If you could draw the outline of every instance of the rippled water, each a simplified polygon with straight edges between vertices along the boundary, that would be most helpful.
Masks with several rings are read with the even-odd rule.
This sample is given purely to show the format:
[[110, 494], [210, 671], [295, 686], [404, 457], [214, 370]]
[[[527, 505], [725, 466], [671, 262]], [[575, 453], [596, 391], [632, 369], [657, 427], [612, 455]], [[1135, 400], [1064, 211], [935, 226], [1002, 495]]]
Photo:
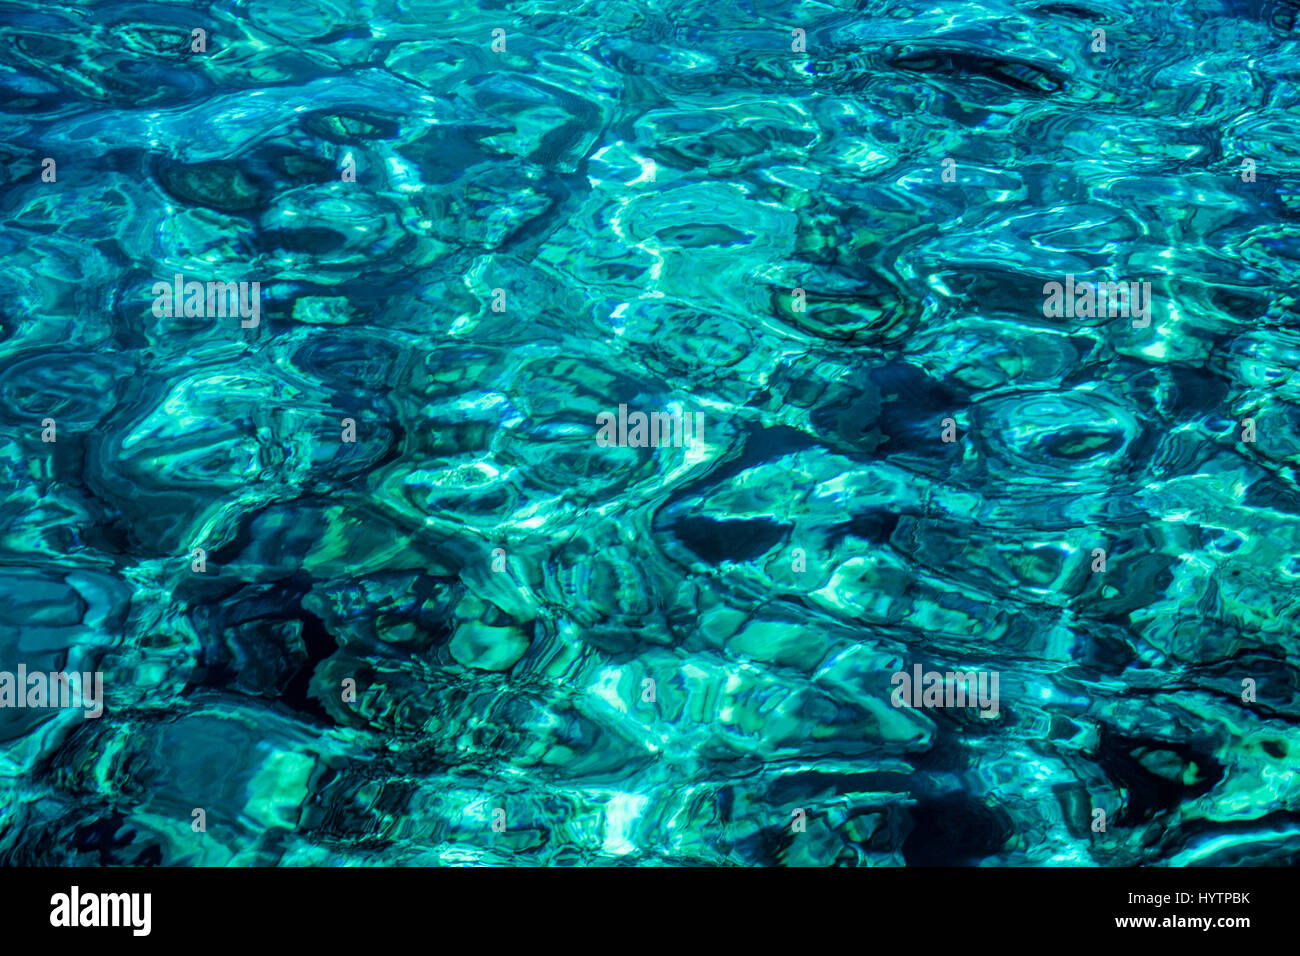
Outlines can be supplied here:
[[[0, 445], [8, 493], [0, 513], [0, 668], [103, 673], [105, 710], [4, 708], [0, 856], [7, 863], [322, 864], [354, 863], [1127, 864], [1285, 863], [1300, 857], [1296, 722], [1300, 721], [1300, 324], [1300, 4], [1289, 1], [1168, 3], [490, 3], [265, 1], [210, 4], [0, 3]], [[997, 676], [996, 707], [895, 706], [895, 677], [918, 669]], [[1045, 310], [1049, 282], [1148, 282], [1150, 319]], [[598, 421], [620, 407], [696, 416], [700, 441], [651, 448], [597, 441]], [[252, 285], [257, 316], [162, 305], [176, 277]]]

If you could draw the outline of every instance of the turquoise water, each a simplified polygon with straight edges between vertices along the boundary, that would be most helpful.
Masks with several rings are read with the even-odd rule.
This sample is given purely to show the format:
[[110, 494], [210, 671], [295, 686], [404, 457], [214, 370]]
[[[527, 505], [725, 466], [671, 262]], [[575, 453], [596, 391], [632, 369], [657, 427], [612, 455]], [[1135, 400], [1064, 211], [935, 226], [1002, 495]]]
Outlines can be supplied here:
[[[0, 3], [0, 460], [8, 490], [0, 516], [0, 670], [102, 674], [104, 711], [0, 704], [0, 861], [44, 864], [1174, 865], [1295, 862], [1300, 851], [1300, 627], [1300, 136], [1300, 5], [1291, 2], [1103, 3], [277, 3]], [[969, 699], [924, 693], [929, 674], [977, 673]], [[1075, 292], [1105, 281], [1132, 291], [1119, 304]]]

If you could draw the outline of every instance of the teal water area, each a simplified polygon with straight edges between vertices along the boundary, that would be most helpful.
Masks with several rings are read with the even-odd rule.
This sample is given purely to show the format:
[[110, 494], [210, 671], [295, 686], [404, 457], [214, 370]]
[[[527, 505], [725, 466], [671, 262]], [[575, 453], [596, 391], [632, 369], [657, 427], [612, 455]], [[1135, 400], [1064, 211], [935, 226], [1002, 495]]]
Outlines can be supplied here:
[[319, 865], [1287, 865], [1300, 854], [1300, 487], [1300, 6], [1293, 2], [497, 2], [253, 2], [0, 4], [0, 671], [102, 674], [103, 715], [0, 692], [0, 861], [8, 864]]

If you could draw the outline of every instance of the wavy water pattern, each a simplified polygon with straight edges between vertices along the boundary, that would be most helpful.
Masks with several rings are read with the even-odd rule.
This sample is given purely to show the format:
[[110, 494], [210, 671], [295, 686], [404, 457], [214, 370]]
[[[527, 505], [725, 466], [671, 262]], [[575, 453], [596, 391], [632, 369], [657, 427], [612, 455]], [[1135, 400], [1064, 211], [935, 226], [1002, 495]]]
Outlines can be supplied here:
[[[0, 3], [0, 510], [0, 670], [102, 672], [105, 710], [0, 708], [0, 861], [11, 864], [1276, 865], [1300, 861], [1300, 88], [1300, 5], [1290, 0], [998, 2], [446, 2], [435, 0]], [[895, 705], [892, 675], [917, 668], [998, 675], [998, 710]], [[1049, 311], [1044, 286], [1067, 279], [1149, 283], [1149, 320]], [[703, 416], [702, 440], [659, 448], [598, 442], [597, 422], [620, 407]], [[257, 318], [158, 308], [154, 284], [186, 280], [258, 283]]]

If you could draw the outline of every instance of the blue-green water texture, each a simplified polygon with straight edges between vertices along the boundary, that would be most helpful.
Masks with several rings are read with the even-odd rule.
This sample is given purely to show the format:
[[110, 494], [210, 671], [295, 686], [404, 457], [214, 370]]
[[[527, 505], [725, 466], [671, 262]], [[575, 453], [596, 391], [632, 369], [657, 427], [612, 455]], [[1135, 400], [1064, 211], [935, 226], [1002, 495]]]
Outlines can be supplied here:
[[[1296, 864], [1300, 851], [1300, 4], [1292, 0], [969, 2], [269, 0], [0, 3], [0, 672], [101, 674], [103, 714], [0, 692], [0, 863], [11, 864], [311, 865], [1158, 866]], [[1080, 290], [1111, 281], [1132, 293], [1120, 311]], [[960, 674], [979, 675], [979, 703], [950, 694]]]

